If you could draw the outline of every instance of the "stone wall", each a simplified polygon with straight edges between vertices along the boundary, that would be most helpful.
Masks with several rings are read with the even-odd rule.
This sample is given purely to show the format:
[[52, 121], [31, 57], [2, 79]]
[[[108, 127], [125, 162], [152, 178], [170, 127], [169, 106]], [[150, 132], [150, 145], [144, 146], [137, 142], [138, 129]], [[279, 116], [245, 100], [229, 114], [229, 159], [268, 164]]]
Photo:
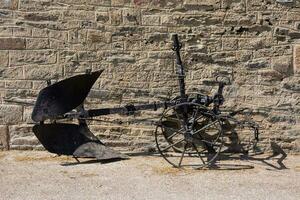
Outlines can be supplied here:
[[[258, 121], [261, 127], [261, 145], [266, 147], [272, 141], [276, 141], [286, 150], [295, 152], [300, 150], [300, 45], [300, 13], [300, 0], [180, 0], [16, 0], [0, 0], [0, 149], [31, 149], [40, 147], [31, 130], [33, 124], [30, 118], [33, 103], [40, 89], [46, 86], [46, 80], [56, 81], [88, 70], [106, 69], [93, 88], [87, 101], [87, 107], [118, 106], [128, 103], [141, 103], [162, 100], [175, 95], [178, 90], [174, 64], [174, 56], [171, 50], [171, 33], [178, 33], [184, 45], [182, 51], [184, 63], [187, 69], [187, 87], [189, 91], [213, 92], [217, 87], [205, 85], [205, 80], [211, 80], [218, 74], [224, 74], [232, 78], [232, 84], [225, 89], [226, 107], [249, 107], [255, 109], [254, 119]], [[142, 149], [152, 144], [154, 127], [141, 119], [147, 116], [158, 116], [152, 112], [136, 113], [136, 123], [123, 122], [123, 124], [96, 121], [91, 124], [92, 130], [112, 146], [126, 150]], [[105, 116], [103, 120], [133, 120], [134, 117]]]

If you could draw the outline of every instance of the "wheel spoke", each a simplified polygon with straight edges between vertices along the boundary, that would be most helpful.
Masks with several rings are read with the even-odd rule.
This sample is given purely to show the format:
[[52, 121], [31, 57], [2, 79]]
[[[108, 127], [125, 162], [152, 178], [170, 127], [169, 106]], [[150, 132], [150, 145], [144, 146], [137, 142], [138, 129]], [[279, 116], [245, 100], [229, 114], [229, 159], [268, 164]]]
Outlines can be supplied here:
[[195, 111], [192, 116], [193, 118], [192, 126], [190, 127], [194, 127], [194, 126], [196, 119], [197, 114], [198, 115], [199, 108], [197, 107], [196, 113]]
[[201, 115], [194, 120], [197, 121], [205, 116]]
[[166, 138], [168, 140], [172, 139], [172, 138], [178, 134], [178, 132], [174, 132], [174, 133]]
[[213, 125], [219, 121], [217, 120], [215, 120], [215, 121], [211, 123], [206, 125], [200, 129], [193, 133], [193, 135], [194, 135], [206, 129], [212, 125]]
[[201, 156], [201, 155], [196, 146], [194, 146], [196, 145], [192, 143], [193, 148], [194, 148], [197, 153], [198, 156], [201, 160], [203, 164], [206, 164], [202, 157]]
[[178, 166], [180, 167], [185, 153], [187, 145], [187, 143], [184, 145], [184, 149], [181, 156]]
[[173, 132], [177, 132], [178, 133], [183, 134], [182, 130], [183, 131], [182, 129], [178, 130], [167, 126], [162, 124], [161, 123], [162, 128], [167, 129]]
[[223, 132], [222, 126], [220, 126], [220, 120], [209, 110], [204, 108], [204, 106], [193, 102], [182, 102], [184, 103], [179, 103], [165, 110], [155, 131], [155, 139], [159, 152], [166, 161], [175, 167], [186, 167], [190, 168], [206, 166], [216, 159], [222, 145], [221, 136]]
[[209, 144], [213, 146], [217, 146], [215, 142], [213, 142], [205, 140], [200, 140], [204, 143]]
[[186, 125], [183, 120], [179, 120], [181, 119], [177, 112], [175, 112], [176, 116], [178, 119], [178, 120], [183, 128], [186, 130], [186, 128], [187, 130]]
[[185, 140], [185, 138], [182, 139], [172, 144], [161, 150], [163, 152], [178, 144]]

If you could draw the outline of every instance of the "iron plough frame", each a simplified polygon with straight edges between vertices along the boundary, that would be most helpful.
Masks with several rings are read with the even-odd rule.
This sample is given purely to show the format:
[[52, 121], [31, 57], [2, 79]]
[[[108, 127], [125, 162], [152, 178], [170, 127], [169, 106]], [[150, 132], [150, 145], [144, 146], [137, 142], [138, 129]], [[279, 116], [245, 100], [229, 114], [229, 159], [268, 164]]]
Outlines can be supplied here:
[[[243, 110], [235, 111], [225, 114], [220, 108], [224, 101], [223, 92], [224, 85], [231, 83], [228, 78], [221, 81], [217, 78], [215, 82], [218, 86], [218, 90], [212, 97], [198, 93], [195, 97], [186, 93], [185, 84], [185, 71], [181, 60], [180, 51], [182, 46], [179, 42], [177, 34], [172, 36], [173, 40], [173, 49], [176, 55], [177, 75], [179, 87], [179, 96], [171, 100], [162, 102], [154, 102], [150, 104], [134, 105], [130, 104], [123, 107], [114, 108], [84, 109], [83, 103], [93, 85], [104, 70], [91, 72], [66, 79], [48, 86], [40, 91], [32, 113], [32, 120], [38, 123], [33, 127], [33, 131], [47, 151], [61, 155], [71, 155], [77, 159], [83, 157], [95, 158], [98, 160], [119, 159], [128, 157], [108, 147], [97, 138], [89, 129], [86, 120], [94, 117], [112, 114], [131, 114], [140, 110], [155, 110], [163, 108], [164, 110], [157, 124], [155, 131], [155, 140], [158, 151], [166, 161], [175, 167], [194, 167], [199, 168], [214, 165], [220, 153], [233, 150], [227, 147], [229, 142], [234, 141], [235, 145], [240, 146], [235, 151], [247, 153], [251, 148], [245, 148], [238, 139], [236, 130], [237, 126], [243, 128], [247, 127], [251, 129], [251, 133], [254, 137], [255, 144], [258, 140], [258, 126], [254, 121], [248, 120], [239, 120], [235, 116], [244, 112]], [[78, 124], [61, 123], [65, 119], [78, 119]]]

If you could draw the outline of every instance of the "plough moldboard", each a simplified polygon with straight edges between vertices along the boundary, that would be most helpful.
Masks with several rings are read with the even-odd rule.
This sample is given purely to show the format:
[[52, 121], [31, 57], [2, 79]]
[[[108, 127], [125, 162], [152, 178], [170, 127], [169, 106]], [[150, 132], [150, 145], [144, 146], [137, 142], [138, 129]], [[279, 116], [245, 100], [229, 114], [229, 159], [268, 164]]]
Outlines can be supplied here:
[[[155, 131], [155, 140], [158, 151], [165, 160], [175, 167], [185, 167], [189, 166], [198, 168], [211, 165], [216, 162], [219, 154], [225, 152], [236, 152], [245, 153], [254, 148], [258, 139], [258, 126], [255, 122], [248, 119], [244, 119], [245, 113], [245, 109], [241, 109], [236, 111], [224, 112], [220, 108], [224, 101], [223, 93], [223, 89], [226, 84], [230, 84], [230, 80], [225, 77], [217, 77], [215, 82], [218, 86], [218, 90], [214, 95], [210, 96], [204, 95], [200, 93], [194, 94], [186, 94], [185, 83], [185, 70], [181, 60], [180, 51], [181, 45], [176, 34], [172, 36], [173, 42], [173, 47], [176, 57], [178, 82], [180, 95], [168, 101], [139, 105], [127, 105], [123, 107], [113, 108], [105, 108], [84, 110], [84, 101], [93, 85], [99, 77], [103, 70], [87, 73], [69, 78], [48, 86], [40, 91], [32, 113], [32, 118], [37, 124], [33, 127], [33, 131], [47, 151], [61, 155], [73, 155], [76, 159], [83, 157], [94, 158], [98, 160], [117, 159], [128, 157], [106, 146], [90, 131], [87, 124], [87, 120], [93, 117], [112, 114], [130, 114], [140, 110], [151, 110], [164, 109], [158, 122]], [[72, 124], [64, 123], [66, 119], [77, 119], [79, 124]], [[239, 134], [244, 135], [239, 138]]]

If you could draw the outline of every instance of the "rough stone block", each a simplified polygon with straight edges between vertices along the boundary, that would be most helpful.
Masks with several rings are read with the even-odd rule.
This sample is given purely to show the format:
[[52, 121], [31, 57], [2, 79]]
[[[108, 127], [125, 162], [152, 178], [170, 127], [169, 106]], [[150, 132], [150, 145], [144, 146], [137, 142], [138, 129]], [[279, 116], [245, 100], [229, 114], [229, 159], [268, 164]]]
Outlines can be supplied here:
[[40, 90], [46, 87], [47, 85], [47, 81], [41, 81], [37, 80], [39, 81], [33, 81], [33, 84], [32, 89], [36, 90]]
[[252, 57], [252, 51], [242, 50], [244, 51], [238, 51], [236, 56], [238, 61], [241, 62], [245, 62], [249, 61]]
[[[288, 90], [292, 91], [296, 93], [299, 93], [300, 91], [300, 78], [296, 77], [290, 77], [286, 79], [282, 82], [283, 89], [284, 88]], [[295, 99], [297, 99], [296, 97]]]
[[299, 45], [295, 45], [294, 48], [293, 57], [294, 73], [300, 74], [300, 43]]
[[49, 34], [49, 30], [47, 28], [43, 28], [43, 27], [41, 28], [34, 28], [31, 30], [32, 34], [32, 37], [37, 38], [48, 38]]
[[141, 24], [141, 14], [139, 10], [133, 9], [123, 9], [123, 23], [126, 25], [137, 25]]
[[0, 105], [0, 124], [5, 124], [7, 125], [12, 124], [16, 124], [21, 122], [22, 120], [23, 110], [22, 106], [12, 105]]
[[251, 26], [255, 24], [257, 20], [257, 17], [255, 13], [241, 14], [235, 12], [231, 12], [227, 14], [224, 20], [224, 25], [227, 26]]
[[93, 43], [110, 43], [111, 41], [111, 33], [107, 32], [106, 33], [101, 31], [96, 31], [92, 30], [94, 31], [89, 31], [87, 37], [88, 42]]
[[288, 12], [288, 16], [287, 20], [296, 21], [300, 21], [300, 19], [299, 12]]
[[176, 20], [173, 18], [176, 18], [170, 15], [163, 15], [159, 18], [161, 18], [161, 25], [168, 26], [175, 26], [176, 24]]
[[94, 11], [78, 10], [67, 10], [63, 11], [63, 19], [66, 20], [95, 20], [95, 13]]
[[[56, 40], [65, 41], [67, 42], [68, 38], [68, 33], [67, 31], [55, 30], [49, 30], [49, 38], [56, 39]], [[38, 37], [37, 35], [36, 37]], [[48, 34], [47, 35], [48, 37]]]
[[13, 35], [16, 37], [30, 37], [32, 33], [32, 28], [26, 27], [14, 27], [13, 30]]
[[33, 109], [33, 107], [24, 107], [23, 120], [24, 122], [29, 124], [33, 124], [34, 122], [31, 118], [32, 113]]
[[249, 61], [246, 65], [247, 68], [253, 70], [258, 69], [265, 68], [269, 67], [269, 61], [265, 59], [257, 59]]
[[86, 41], [86, 37], [87, 31], [85, 30], [72, 30], [68, 32], [68, 39], [69, 43], [72, 43], [70, 44], [75, 43], [73, 44], [80, 43], [85, 43]]
[[275, 34], [278, 35], [283, 35], [287, 36], [289, 32], [289, 29], [288, 28], [278, 27], [275, 29]]
[[7, 88], [14, 89], [28, 89], [32, 88], [32, 82], [27, 80], [17, 80], [15, 81], [6, 81], [5, 87]]
[[273, 41], [271, 38], [267, 38], [263, 37], [264, 38], [251, 38], [239, 39], [239, 48], [242, 49], [252, 49], [256, 50], [270, 47], [271, 46]]
[[26, 40], [22, 38], [0, 38], [0, 50], [21, 50], [26, 48]]
[[0, 51], [0, 68], [3, 68], [8, 66], [8, 61], [9, 57], [8, 56], [8, 51]]
[[3, 9], [9, 9], [14, 10], [18, 8], [18, 2], [20, 1], [16, 0], [1, 0], [0, 3], [0, 8]]
[[264, 49], [259, 49], [253, 52], [253, 57], [254, 59], [261, 58], [266, 58], [271, 57], [273, 56], [273, 52], [274, 52], [271, 48], [268, 48]]
[[155, 25], [159, 25], [160, 23], [160, 16], [156, 15], [158, 16], [154, 15], [156, 16], [152, 15], [145, 15], [143, 16], [142, 17], [142, 24], [145, 25], [150, 25], [154, 26]]
[[96, 15], [96, 21], [101, 23], [103, 24], [107, 24], [111, 21], [108, 20], [110, 20], [108, 12], [97, 12]]
[[300, 39], [300, 32], [291, 32], [290, 31], [289, 36], [292, 40], [299, 39]]
[[8, 127], [5, 125], [0, 125], [0, 151], [1, 149], [8, 150], [9, 148], [9, 140]]
[[97, 55], [97, 52], [83, 51], [82, 51], [78, 53], [78, 60], [81, 61], [85, 61], [83, 62], [87, 61], [90, 62], [94, 61], [98, 61], [99, 59], [101, 60], [104, 58], [100, 57], [100, 59]]
[[222, 40], [223, 50], [237, 50], [238, 46], [238, 39], [234, 38], [225, 38]]
[[293, 72], [292, 65], [292, 60], [291, 56], [283, 56], [279, 57], [276, 57], [272, 58], [272, 69], [273, 69], [283, 74], [287, 75], [292, 73]]
[[241, 11], [245, 11], [246, 9], [246, 0], [223, 0], [222, 3], [221, 7], [224, 9], [228, 9], [241, 12]]
[[18, 14], [26, 20], [31, 21], [57, 21], [60, 17], [61, 19], [61, 13], [58, 11], [48, 11], [46, 12], [34, 12], [18, 13]]
[[13, 17], [14, 12], [11, 10], [3, 10], [2, 8], [1, 13], [1, 18], [4, 19], [8, 19]]
[[0, 27], [0, 36], [3, 37], [1, 36], [5, 37], [8, 37], [13, 35], [13, 29], [8, 27]]
[[35, 99], [37, 96], [39, 91], [35, 90], [27, 89], [6, 89], [5, 92], [5, 98], [8, 99], [13, 99], [11, 100], [19, 99], [24, 102], [25, 101], [29, 99]]
[[63, 74], [63, 67], [61, 66], [46, 65], [42, 66], [38, 66], [34, 65], [36, 66], [26, 66], [24, 70], [26, 79], [37, 80], [42, 80], [55, 79], [60, 78]]
[[218, 0], [203, 1], [201, 0], [184, 0], [183, 3], [183, 7], [187, 9], [194, 10], [202, 10], [211, 11], [215, 9], [220, 7], [220, 1]]
[[110, 6], [111, 4], [111, 0], [89, 0], [85, 2], [90, 5], [105, 6]]
[[38, 146], [39, 145], [39, 141], [38, 140], [32, 131], [32, 125], [15, 125], [9, 127], [10, 139], [10, 149], [22, 150], [31, 149]]
[[29, 50], [31, 51], [12, 51], [10, 55], [10, 62], [11, 66], [25, 65], [34, 64], [38, 64], [42, 65], [49, 64], [53, 64], [57, 62], [57, 52], [52, 50], [39, 50], [33, 51]]
[[49, 39], [43, 38], [27, 38], [26, 41], [26, 49], [46, 49], [50, 47], [49, 43]]
[[110, 16], [111, 24], [114, 25], [120, 25], [122, 22], [122, 10], [120, 9], [115, 9], [110, 12]]
[[24, 78], [23, 73], [23, 67], [9, 67], [2, 69], [0, 67], [0, 77], [10, 79], [16, 80], [17, 79], [22, 79]]
[[[49, 10], [49, 6], [53, 6], [54, 7], [58, 5], [51, 0], [45, 0], [41, 1], [37, 0], [35, 1], [21, 0], [18, 2], [20, 2], [19, 6], [19, 10], [30, 11], [30, 12], [37, 11], [45, 11]], [[65, 0], [66, 4], [69, 1], [70, 3], [72, 2], [71, 0]], [[75, 3], [74, 1], [76, 0], [73, 0], [74, 4]], [[83, 1], [85, 0], [81, 0]]]
[[125, 2], [125, 0], [111, 0], [111, 5], [114, 6], [123, 6]]

